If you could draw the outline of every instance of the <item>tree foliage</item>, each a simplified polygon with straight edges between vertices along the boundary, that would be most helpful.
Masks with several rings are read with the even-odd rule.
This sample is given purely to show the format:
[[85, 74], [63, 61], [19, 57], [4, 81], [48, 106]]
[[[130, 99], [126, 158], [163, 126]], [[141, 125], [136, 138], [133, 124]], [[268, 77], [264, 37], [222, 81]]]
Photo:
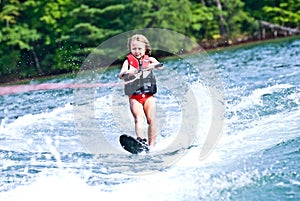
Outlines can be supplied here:
[[295, 27], [299, 26], [300, 22], [300, 1], [291, 0], [288, 0], [280, 2], [278, 6], [271, 6], [267, 5], [263, 7], [263, 11], [268, 14], [268, 17], [270, 21], [276, 24], [292, 27]]
[[69, 0], [1, 0], [0, 5], [0, 78], [20, 78], [74, 71], [78, 70], [84, 59], [97, 46], [112, 36], [131, 30], [145, 28], [163, 28], [178, 32], [190, 37], [199, 42], [222, 38], [228, 39], [254, 35], [258, 30], [257, 20], [263, 20], [295, 28], [300, 24], [300, 4], [299, 0], [208, 0], [150, 0], [146, 1], [140, 0], [110, 0], [106, 1], [84, 0], [75, 1]]

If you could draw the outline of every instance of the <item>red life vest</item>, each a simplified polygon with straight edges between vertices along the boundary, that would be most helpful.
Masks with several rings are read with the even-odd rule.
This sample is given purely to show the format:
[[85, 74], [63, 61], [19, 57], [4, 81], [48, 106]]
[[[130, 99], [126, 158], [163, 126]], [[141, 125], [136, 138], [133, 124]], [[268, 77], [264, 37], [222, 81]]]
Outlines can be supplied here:
[[[124, 89], [126, 95], [140, 94], [144, 93], [145, 94], [154, 94], [157, 92], [156, 81], [155, 77], [152, 71], [151, 71], [149, 75], [147, 77], [143, 77], [143, 73], [141, 78], [127, 84], [126, 84]], [[150, 63], [149, 56], [145, 54], [141, 60], [139, 60], [131, 54], [127, 54], [128, 64], [128, 69], [132, 66], [137, 69], [140, 70], [147, 67]], [[129, 81], [133, 78], [129, 79], [125, 79], [125, 81]]]
[[[136, 68], [137, 69], [141, 68], [140, 67], [139, 62], [139, 60], [131, 54], [128, 54], [127, 56], [128, 62], [128, 64]], [[142, 63], [142, 68], [143, 68], [147, 67], [150, 63], [149, 57], [148, 55], [144, 55], [142, 59], [140, 60]]]

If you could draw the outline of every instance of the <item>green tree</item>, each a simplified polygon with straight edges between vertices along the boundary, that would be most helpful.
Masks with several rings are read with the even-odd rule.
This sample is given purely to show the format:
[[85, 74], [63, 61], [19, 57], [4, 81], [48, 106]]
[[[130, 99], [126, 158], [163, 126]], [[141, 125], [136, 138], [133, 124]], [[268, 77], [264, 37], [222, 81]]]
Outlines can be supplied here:
[[300, 6], [300, 1], [298, 0], [262, 0], [258, 1], [248, 0], [244, 0], [245, 4], [245, 11], [246, 11], [251, 14], [254, 18], [258, 20], [262, 20], [285, 26], [292, 27], [294, 28], [299, 26]]
[[300, 22], [300, 1], [298, 0], [286, 0], [288, 1], [284, 1], [280, 2], [278, 6], [271, 6], [267, 5], [263, 7], [263, 11], [267, 14], [268, 18], [268, 20], [276, 24], [295, 28], [299, 26]]
[[248, 13], [244, 11], [244, 3], [240, 0], [202, 0], [201, 3], [197, 1], [193, 1], [193, 15], [191, 27], [193, 35], [199, 35], [195, 32], [198, 28], [202, 34], [198, 36], [207, 39], [214, 39], [223, 38], [223, 39], [239, 37], [243, 35], [247, 35], [252, 34], [257, 30], [258, 26], [257, 22]]
[[[21, 15], [24, 10], [23, 5], [18, 1], [14, 0], [10, 0], [3, 4], [2, 11], [0, 15], [0, 20], [2, 24], [0, 31], [0, 41], [3, 46], [1, 46], [0, 50], [3, 56], [0, 60], [0, 63], [2, 71], [1, 73], [4, 77], [4, 75], [15, 74], [19, 76], [24, 76], [24, 73], [31, 73], [38, 70], [38, 73], [42, 73], [40, 66], [36, 58], [36, 54], [34, 44], [41, 37], [37, 30], [29, 27], [26, 23], [23, 23], [19, 16]], [[21, 60], [21, 54], [27, 54], [30, 58], [35, 58], [34, 62], [30, 62], [26, 57]], [[25, 68], [29, 64], [30, 66], [34, 66], [37, 68], [35, 70], [31, 68]], [[15, 62], [8, 62], [13, 61]]]
[[251, 17], [248, 13], [244, 11], [244, 6], [245, 4], [240, 0], [223, 0], [223, 8], [226, 12], [225, 17], [227, 24], [229, 37], [232, 38], [238, 37], [242, 35], [253, 35], [255, 31], [259, 30], [258, 29], [258, 24], [253, 17]]
[[41, 58], [41, 65], [45, 74], [53, 73], [68, 72], [63, 68], [58, 70], [57, 66], [62, 66], [66, 63], [67, 59], [63, 60], [63, 63], [58, 63], [57, 57], [57, 53], [61, 48], [62, 44], [57, 40], [62, 37], [64, 33], [68, 32], [69, 28], [70, 10], [77, 6], [76, 4], [69, 0], [62, 0], [50, 1], [42, 0], [38, 1], [34, 0], [28, 0], [23, 3], [26, 8], [26, 14], [27, 18], [26, 21], [29, 26], [36, 28], [40, 34], [41, 32], [41, 39], [34, 45], [37, 50], [37, 58]]
[[131, 4], [127, 4], [127, 10], [132, 12], [129, 14], [127, 14], [126, 18], [132, 24], [131, 28], [163, 28], [179, 32], [185, 35], [190, 25], [192, 12], [191, 8], [192, 4], [189, 0], [179, 0], [175, 3], [171, 0], [148, 0], [150, 1], [133, 0]]
[[200, 41], [204, 39], [212, 39], [220, 36], [219, 28], [218, 23], [214, 18], [214, 7], [207, 7], [204, 1], [202, 4], [196, 2], [192, 4], [192, 8], [191, 23], [189, 28], [190, 30], [190, 34], [188, 34], [192, 37], [195, 37], [197, 41]]
[[[286, 26], [295, 27], [299, 26], [300, 16], [299, 10], [300, 4], [299, 0], [263, 0], [257, 1], [249, 0], [179, 0], [175, 2], [171, 0], [110, 0], [106, 1], [84, 0], [73, 1], [69, 0], [55, 0], [51, 1], [43, 0], [1, 0], [0, 5], [0, 77], [24, 77], [74, 71], [78, 70], [86, 56], [99, 45], [111, 37], [130, 30], [149, 28], [162, 28], [179, 32], [190, 37], [199, 42], [218, 39], [224, 40], [252, 35], [258, 30], [257, 20], [263, 20]], [[168, 40], [171, 35], [163, 39], [154, 41], [153, 46], [159, 49], [161, 44], [167, 45], [176, 52], [177, 44], [170, 44], [172, 40]], [[107, 53], [107, 58], [116, 56], [108, 53], [112, 50], [97, 50], [98, 52]], [[155, 32], [148, 37], [157, 38]]]

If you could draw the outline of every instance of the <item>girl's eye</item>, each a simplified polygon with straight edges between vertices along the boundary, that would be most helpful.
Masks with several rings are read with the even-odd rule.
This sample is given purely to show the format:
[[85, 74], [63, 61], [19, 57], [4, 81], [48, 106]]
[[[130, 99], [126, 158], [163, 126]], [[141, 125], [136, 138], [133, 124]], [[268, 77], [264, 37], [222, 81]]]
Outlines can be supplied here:
[[141, 51], [142, 50], [144, 49], [142, 48], [132, 48], [132, 50], [136, 51], [137, 50]]

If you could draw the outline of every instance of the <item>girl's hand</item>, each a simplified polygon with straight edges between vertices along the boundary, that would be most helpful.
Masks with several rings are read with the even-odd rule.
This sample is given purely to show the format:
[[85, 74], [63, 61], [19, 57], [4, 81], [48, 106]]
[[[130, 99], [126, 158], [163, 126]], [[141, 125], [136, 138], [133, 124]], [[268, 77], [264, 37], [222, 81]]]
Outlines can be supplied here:
[[151, 64], [148, 66], [146, 66], [148, 67], [142, 70], [146, 71], [153, 70], [155, 68], [160, 69], [164, 66], [163, 65], [162, 63], [158, 63], [156, 64]]
[[123, 79], [125, 79], [126, 80], [135, 78], [139, 73], [139, 71], [137, 70], [128, 70], [122, 74], [120, 78]]

